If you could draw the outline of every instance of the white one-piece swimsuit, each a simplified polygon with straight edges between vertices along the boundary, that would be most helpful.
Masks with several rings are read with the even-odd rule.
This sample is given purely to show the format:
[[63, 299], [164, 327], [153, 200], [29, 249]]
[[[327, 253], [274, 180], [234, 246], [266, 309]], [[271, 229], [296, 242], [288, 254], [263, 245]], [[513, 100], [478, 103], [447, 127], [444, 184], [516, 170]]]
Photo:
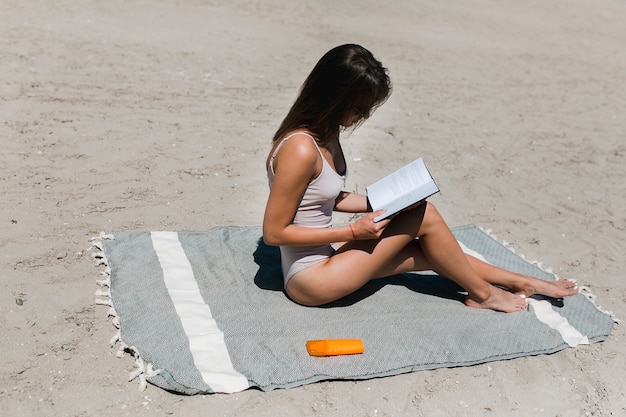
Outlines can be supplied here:
[[[273, 164], [275, 157], [285, 141], [297, 134], [301, 134], [311, 137], [322, 157], [323, 165], [321, 172], [318, 177], [311, 181], [307, 187], [301, 200], [292, 223], [301, 227], [323, 228], [332, 227], [332, 214], [336, 199], [344, 187], [347, 174], [339, 175], [330, 165], [323, 156], [313, 137], [305, 132], [296, 132], [284, 138], [276, 148], [270, 160], [267, 174], [270, 188], [275, 176]], [[281, 262], [285, 285], [294, 274], [313, 264], [328, 258], [335, 252], [330, 244], [307, 246], [280, 246]]]

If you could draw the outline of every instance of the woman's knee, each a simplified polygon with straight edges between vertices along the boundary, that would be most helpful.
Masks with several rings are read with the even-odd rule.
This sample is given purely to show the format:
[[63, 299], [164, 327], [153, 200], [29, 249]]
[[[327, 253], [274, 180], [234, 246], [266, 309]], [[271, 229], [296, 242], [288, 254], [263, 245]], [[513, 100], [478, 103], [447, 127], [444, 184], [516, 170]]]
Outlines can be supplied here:
[[434, 204], [427, 201], [424, 205], [423, 218], [422, 222], [424, 226], [436, 225], [444, 222], [444, 221], [441, 215], [438, 211]]

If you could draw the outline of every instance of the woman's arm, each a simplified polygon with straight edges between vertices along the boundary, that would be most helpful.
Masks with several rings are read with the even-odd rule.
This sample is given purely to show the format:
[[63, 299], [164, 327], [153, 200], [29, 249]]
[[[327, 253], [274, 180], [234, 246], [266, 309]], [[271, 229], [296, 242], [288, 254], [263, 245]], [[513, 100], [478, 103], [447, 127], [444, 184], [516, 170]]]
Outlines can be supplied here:
[[339, 212], [356, 213], [360, 213], [371, 212], [373, 211], [370, 205], [366, 195], [359, 194], [345, 191], [342, 191], [339, 195], [336, 200], [334, 209]]
[[274, 170], [275, 174], [266, 207], [263, 222], [263, 236], [265, 243], [272, 245], [295, 246], [303, 246], [353, 240], [353, 234], [350, 226], [327, 228], [310, 228], [293, 225], [292, 222], [301, 199], [310, 181], [318, 176], [322, 168], [322, 158], [314, 144], [308, 136], [297, 136], [284, 143], [274, 160]]

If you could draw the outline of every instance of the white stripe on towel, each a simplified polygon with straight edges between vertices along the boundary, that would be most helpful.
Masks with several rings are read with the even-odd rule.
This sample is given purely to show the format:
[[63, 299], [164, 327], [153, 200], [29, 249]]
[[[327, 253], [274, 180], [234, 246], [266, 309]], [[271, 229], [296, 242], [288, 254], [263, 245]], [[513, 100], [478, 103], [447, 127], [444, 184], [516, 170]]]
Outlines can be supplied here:
[[[537, 300], [532, 298], [528, 298], [527, 303], [532, 306], [532, 310], [539, 321], [558, 331], [563, 339], [569, 346], [574, 347], [580, 344], [590, 344], [587, 336], [582, 335], [579, 331], [570, 324], [567, 319], [554, 310], [549, 302], [545, 300]], [[487, 263], [489, 262], [479, 253], [469, 248], [459, 241], [460, 246], [464, 252]]]
[[224, 334], [218, 327], [209, 307], [204, 301], [201, 295], [190, 264], [179, 241], [177, 232], [151, 232], [152, 242], [162, 268], [165, 284], [188, 339], [193, 360], [205, 383], [210, 386], [213, 391], [227, 393], [238, 392], [249, 388], [249, 383], [246, 377], [239, 373], [234, 369], [224, 341]]
[[562, 316], [554, 310], [549, 302], [545, 300], [537, 300], [532, 298], [528, 298], [527, 302], [531, 305], [534, 312], [539, 321], [543, 322], [553, 329], [557, 330], [563, 339], [571, 348], [581, 344], [589, 345], [589, 341], [587, 337], [583, 335], [575, 328], [570, 324], [566, 318]]

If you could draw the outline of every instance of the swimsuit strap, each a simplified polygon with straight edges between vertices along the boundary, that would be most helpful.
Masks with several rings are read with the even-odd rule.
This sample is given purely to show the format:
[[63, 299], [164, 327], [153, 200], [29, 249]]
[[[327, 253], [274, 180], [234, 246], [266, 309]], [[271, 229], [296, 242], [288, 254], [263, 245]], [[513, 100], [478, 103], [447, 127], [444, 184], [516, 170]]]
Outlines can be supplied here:
[[273, 161], [277, 154], [280, 149], [284, 143], [286, 141], [290, 138], [294, 136], [299, 134], [307, 136], [311, 138], [323, 160], [325, 160], [321, 151], [314, 137], [311, 135], [305, 132], [294, 132], [281, 140], [280, 144], [277, 146], [272, 155], [269, 162], [269, 167], [271, 170], [273, 174], [274, 172]]

